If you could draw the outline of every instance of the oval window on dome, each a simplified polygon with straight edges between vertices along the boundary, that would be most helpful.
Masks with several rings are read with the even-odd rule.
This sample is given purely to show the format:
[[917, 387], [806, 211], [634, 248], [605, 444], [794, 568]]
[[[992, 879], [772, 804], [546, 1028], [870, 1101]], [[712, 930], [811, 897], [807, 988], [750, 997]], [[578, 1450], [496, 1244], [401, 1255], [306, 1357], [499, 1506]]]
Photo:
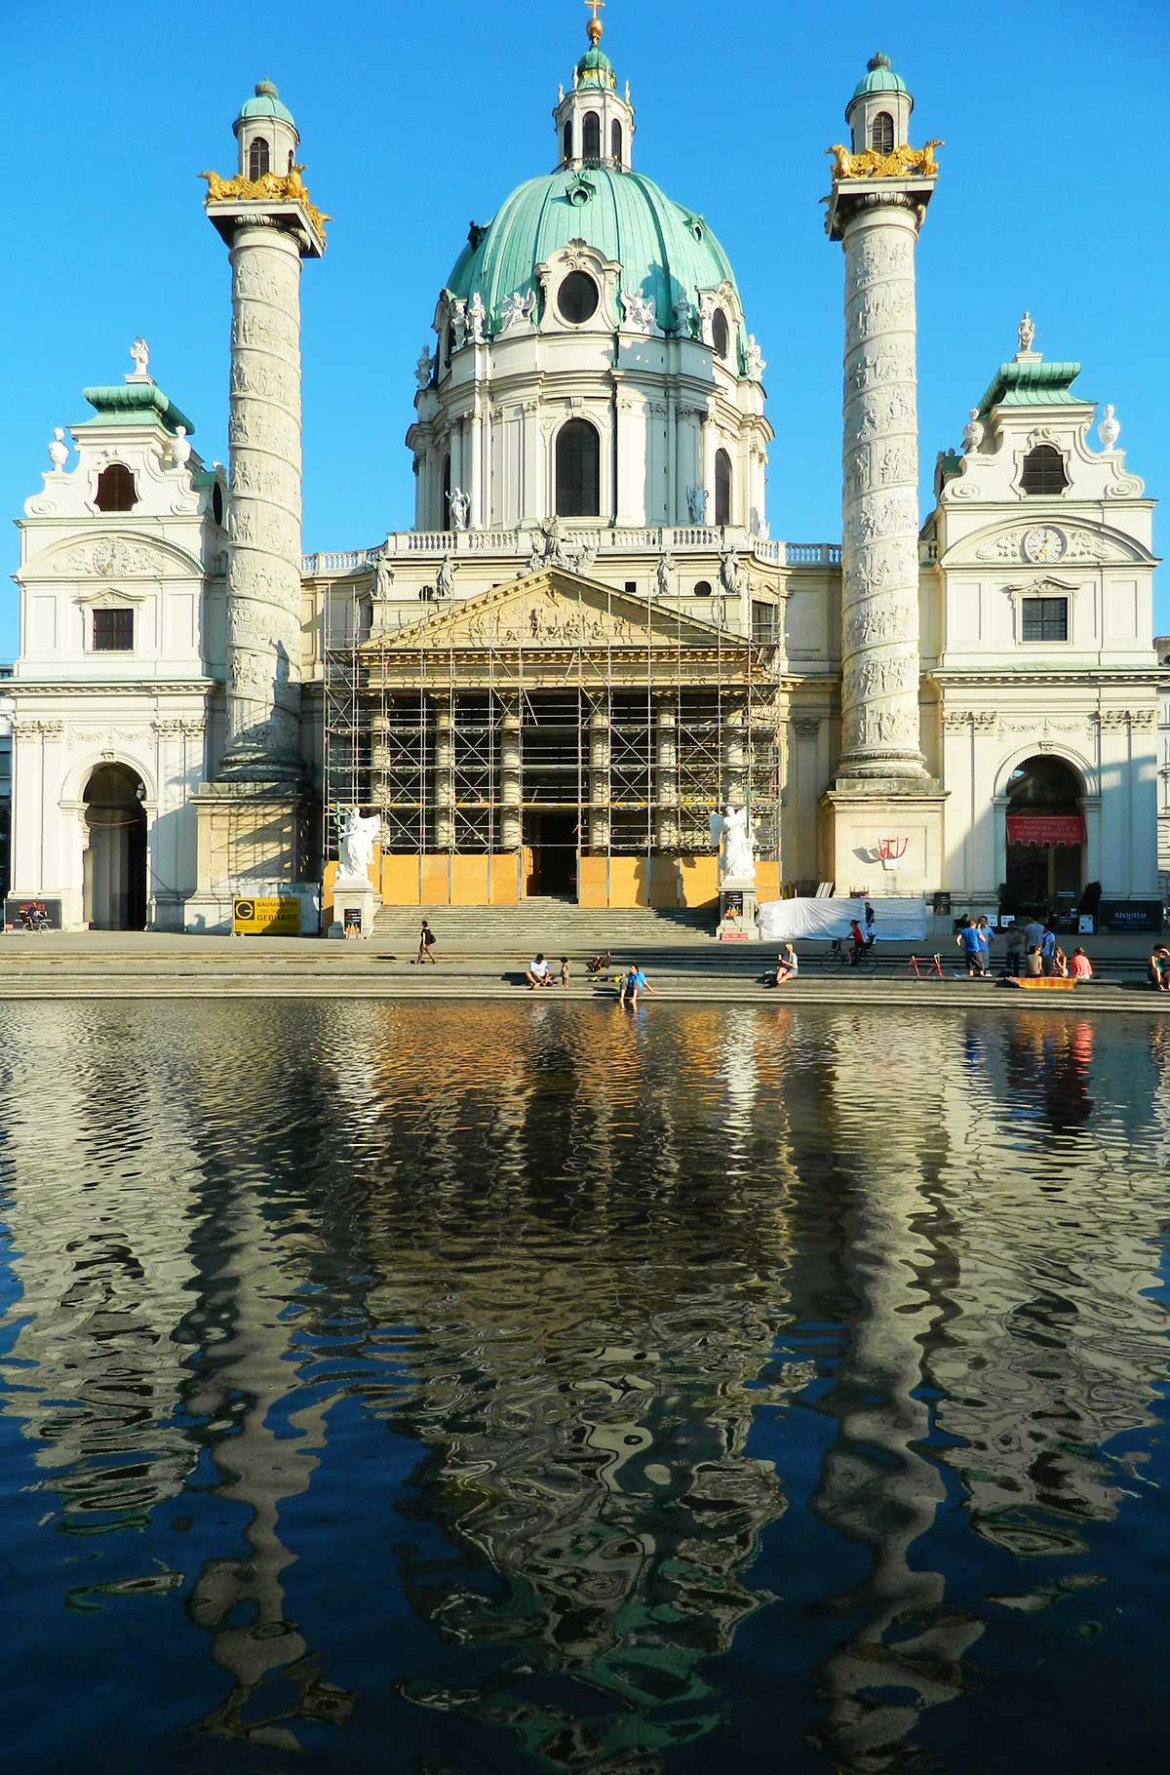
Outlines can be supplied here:
[[574, 270], [561, 282], [557, 298], [559, 314], [569, 324], [580, 325], [591, 319], [596, 312], [600, 301], [600, 293], [596, 282], [586, 273]]
[[723, 310], [720, 308], [715, 310], [712, 322], [712, 335], [714, 350], [722, 358], [726, 358], [728, 354], [730, 338], [727, 318]]

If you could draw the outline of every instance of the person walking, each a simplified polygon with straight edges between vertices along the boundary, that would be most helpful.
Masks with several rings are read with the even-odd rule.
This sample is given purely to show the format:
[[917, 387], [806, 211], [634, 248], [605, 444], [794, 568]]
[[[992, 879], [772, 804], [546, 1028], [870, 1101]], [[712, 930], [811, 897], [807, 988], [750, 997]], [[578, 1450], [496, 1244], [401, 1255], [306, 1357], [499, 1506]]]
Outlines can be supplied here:
[[427, 920], [423, 918], [421, 926], [418, 953], [415, 959], [416, 964], [420, 964], [430, 961], [433, 965], [437, 965], [433, 950], [435, 938]]
[[644, 972], [637, 963], [631, 961], [628, 972], [624, 975], [618, 1001], [624, 1006], [628, 996], [632, 1009], [636, 1010], [639, 991], [655, 992], [655, 988], [650, 984]]
[[968, 917], [960, 931], [957, 938], [957, 945], [963, 952], [969, 978], [982, 977], [985, 971], [984, 950], [977, 925], [972, 917]]

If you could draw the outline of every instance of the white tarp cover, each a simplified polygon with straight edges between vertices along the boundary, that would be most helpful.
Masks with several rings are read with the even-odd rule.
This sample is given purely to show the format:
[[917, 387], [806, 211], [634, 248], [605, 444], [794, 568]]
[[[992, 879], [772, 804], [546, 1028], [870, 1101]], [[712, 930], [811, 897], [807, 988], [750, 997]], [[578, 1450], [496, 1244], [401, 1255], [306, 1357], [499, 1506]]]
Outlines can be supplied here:
[[[763, 903], [758, 907], [758, 925], [761, 937], [768, 942], [795, 942], [801, 939], [830, 939], [848, 936], [852, 919], [856, 918], [864, 930], [865, 899], [829, 897], [802, 897]], [[874, 929], [878, 940], [919, 941], [926, 937], [926, 904], [921, 897], [886, 898], [871, 896], [869, 901], [875, 912]]]

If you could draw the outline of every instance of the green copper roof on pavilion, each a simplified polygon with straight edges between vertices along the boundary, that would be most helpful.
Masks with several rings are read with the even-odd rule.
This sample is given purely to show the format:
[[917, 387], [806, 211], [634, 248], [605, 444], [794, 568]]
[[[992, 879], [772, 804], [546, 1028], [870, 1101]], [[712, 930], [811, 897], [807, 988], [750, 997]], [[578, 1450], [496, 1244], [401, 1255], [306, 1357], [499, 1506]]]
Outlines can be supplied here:
[[893, 70], [889, 57], [879, 51], [870, 60], [867, 65], [867, 73], [858, 84], [853, 95], [855, 99], [868, 93], [886, 91], [908, 92], [907, 83]]
[[263, 117], [274, 117], [283, 121], [295, 128], [295, 123], [292, 115], [287, 106], [280, 100], [278, 89], [272, 81], [266, 78], [256, 85], [253, 97], [244, 102], [240, 114], [241, 120]]
[[612, 89], [616, 84], [616, 77], [610, 60], [600, 48], [595, 46], [589, 49], [580, 59], [576, 67], [580, 84], [585, 85], [590, 84]]
[[85, 388], [82, 395], [95, 410], [95, 416], [82, 422], [75, 430], [85, 427], [120, 424], [158, 424], [173, 434], [182, 425], [190, 436], [195, 430], [192, 421], [172, 403], [158, 385], [149, 381]]
[[1043, 406], [1065, 404], [1090, 404], [1071, 391], [1071, 385], [1083, 367], [1078, 362], [1040, 362], [1028, 363], [1011, 362], [1001, 365], [979, 404], [979, 415], [984, 415], [996, 406]]

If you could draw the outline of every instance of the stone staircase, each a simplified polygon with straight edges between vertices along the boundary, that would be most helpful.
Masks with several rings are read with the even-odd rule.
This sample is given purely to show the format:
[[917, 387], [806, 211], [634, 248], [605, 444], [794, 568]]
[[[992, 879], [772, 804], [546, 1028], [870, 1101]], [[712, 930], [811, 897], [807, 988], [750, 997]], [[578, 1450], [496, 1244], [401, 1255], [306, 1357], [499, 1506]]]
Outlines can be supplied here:
[[566, 899], [531, 897], [516, 905], [489, 907], [384, 907], [376, 917], [373, 942], [400, 950], [416, 948], [421, 920], [426, 917], [436, 936], [436, 954], [453, 952], [525, 958], [539, 950], [550, 956], [566, 954], [576, 961], [608, 948], [616, 954], [714, 945], [715, 914], [710, 910], [628, 908], [608, 910], [582, 907]]

